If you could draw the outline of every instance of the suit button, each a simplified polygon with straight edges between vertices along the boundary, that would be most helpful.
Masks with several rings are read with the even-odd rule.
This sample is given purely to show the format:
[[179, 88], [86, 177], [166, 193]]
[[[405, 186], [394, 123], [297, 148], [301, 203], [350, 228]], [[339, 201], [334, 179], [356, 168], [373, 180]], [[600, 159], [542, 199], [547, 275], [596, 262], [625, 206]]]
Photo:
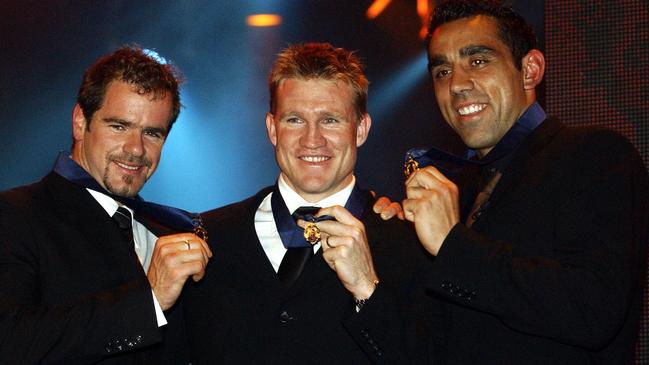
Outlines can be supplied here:
[[282, 311], [282, 313], [280, 315], [280, 321], [283, 323], [287, 323], [288, 321], [293, 319], [287, 311]]

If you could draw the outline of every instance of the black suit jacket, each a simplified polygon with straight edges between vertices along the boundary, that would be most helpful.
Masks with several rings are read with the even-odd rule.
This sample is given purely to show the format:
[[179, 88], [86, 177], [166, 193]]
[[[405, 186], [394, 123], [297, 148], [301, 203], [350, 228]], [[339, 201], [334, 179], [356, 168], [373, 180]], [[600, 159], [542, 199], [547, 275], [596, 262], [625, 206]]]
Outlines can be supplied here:
[[[539, 126], [515, 153], [491, 197], [489, 206], [471, 229], [461, 224], [456, 225], [446, 239], [435, 261], [429, 283], [431, 288], [448, 302], [448, 354], [450, 364], [620, 364], [629, 362], [638, 325], [642, 283], [645, 268], [648, 219], [648, 186], [646, 170], [632, 146], [618, 134], [606, 130], [568, 128], [550, 118]], [[462, 186], [463, 199], [469, 206], [475, 195], [475, 186]]]
[[203, 214], [210, 237], [210, 244], [214, 255], [207, 268], [204, 279], [185, 288], [183, 305], [193, 364], [358, 364], [377, 363], [404, 364], [409, 363], [426, 364], [440, 349], [439, 338], [428, 335], [435, 329], [441, 329], [429, 315], [436, 310], [433, 303], [423, 294], [423, 274], [417, 275], [417, 268], [429, 267], [429, 256], [424, 254], [412, 231], [407, 225], [396, 220], [384, 223], [367, 205], [363, 218], [380, 282], [375, 292], [360, 313], [356, 313], [352, 295], [343, 287], [335, 273], [324, 261], [320, 251], [311, 259], [295, 284], [289, 288], [283, 287], [260, 244], [254, 228], [254, 215], [263, 198], [271, 191], [267, 188], [247, 200]]
[[99, 204], [85, 189], [72, 184], [55, 173], [51, 173], [38, 183], [0, 193], [0, 315], [0, 364], [87, 364], [91, 363], [114, 364], [144, 364], [155, 347], [150, 346], [161, 341], [163, 335], [157, 325], [150, 285], [134, 251], [122, 238], [117, 227]]

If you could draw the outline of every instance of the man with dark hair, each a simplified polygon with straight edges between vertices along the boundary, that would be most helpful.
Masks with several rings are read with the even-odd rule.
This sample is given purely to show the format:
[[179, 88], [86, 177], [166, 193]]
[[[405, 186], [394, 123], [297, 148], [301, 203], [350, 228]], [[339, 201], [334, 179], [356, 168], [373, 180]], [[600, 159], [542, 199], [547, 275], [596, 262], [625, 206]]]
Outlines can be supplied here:
[[414, 223], [421, 243], [435, 258], [427, 284], [447, 305], [447, 336], [448, 362], [454, 364], [622, 364], [630, 361], [637, 331], [646, 257], [649, 185], [646, 170], [632, 145], [617, 133], [597, 128], [569, 128], [547, 115], [536, 101], [535, 88], [543, 78], [545, 63], [543, 55], [536, 47], [532, 30], [518, 14], [494, 1], [446, 1], [435, 8], [429, 32], [429, 67], [437, 102], [444, 118], [470, 149], [465, 159], [438, 150], [412, 151], [411, 170], [415, 170], [406, 181], [407, 199], [402, 202], [406, 218]]
[[353, 173], [357, 150], [366, 140], [372, 123], [366, 108], [368, 83], [359, 60], [350, 52], [327, 44], [312, 43], [290, 46], [279, 54], [270, 75], [270, 110], [266, 115], [266, 129], [281, 171], [276, 184], [241, 202], [209, 212], [204, 215], [207, 228], [214, 240], [209, 242], [219, 265], [208, 265], [204, 281], [187, 286], [182, 303], [193, 364], [311, 364], [426, 363], [435, 348], [429, 343], [419, 344], [415, 336], [427, 333], [433, 325], [412, 315], [429, 315], [432, 309], [419, 282], [418, 268], [426, 266], [428, 260], [411, 230], [400, 221], [385, 222], [371, 211], [373, 198], [357, 184]]
[[128, 364], [157, 363], [167, 316], [173, 316], [172, 308], [187, 278], [200, 280], [211, 252], [204, 240], [193, 233], [176, 233], [193, 230], [194, 221], [186, 212], [145, 202], [137, 194], [157, 167], [163, 145], [180, 108], [179, 81], [172, 67], [159, 62], [139, 48], [124, 47], [100, 59], [86, 71], [72, 115], [73, 152], [60, 154], [52, 171], [39, 182], [0, 193], [0, 295], [0, 363], [5, 364]]

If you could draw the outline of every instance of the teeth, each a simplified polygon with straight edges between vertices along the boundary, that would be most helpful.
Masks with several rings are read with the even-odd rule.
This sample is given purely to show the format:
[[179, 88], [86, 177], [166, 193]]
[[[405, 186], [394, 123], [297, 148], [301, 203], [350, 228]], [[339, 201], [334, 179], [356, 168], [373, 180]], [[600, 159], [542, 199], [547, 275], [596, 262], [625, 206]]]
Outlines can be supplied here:
[[123, 164], [119, 162], [115, 162], [117, 165], [121, 167], [129, 170], [133, 170], [134, 171], [139, 169], [139, 166], [131, 166]]
[[473, 104], [459, 109], [458, 112], [461, 115], [466, 115], [478, 112], [482, 110], [487, 106], [483, 104]]
[[316, 163], [322, 162], [327, 160], [330, 158], [323, 156], [302, 156], [301, 159], [307, 162], [311, 162]]

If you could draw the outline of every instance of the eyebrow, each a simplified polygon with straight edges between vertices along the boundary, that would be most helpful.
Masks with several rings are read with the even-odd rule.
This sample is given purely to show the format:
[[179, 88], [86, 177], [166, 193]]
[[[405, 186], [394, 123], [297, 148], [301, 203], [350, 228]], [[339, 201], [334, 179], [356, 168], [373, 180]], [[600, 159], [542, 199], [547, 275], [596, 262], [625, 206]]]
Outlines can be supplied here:
[[460, 49], [459, 53], [461, 57], [467, 57], [479, 54], [488, 55], [494, 55], [497, 53], [494, 49], [487, 46], [481, 45], [470, 45]]
[[[461, 58], [469, 57], [476, 55], [495, 55], [496, 51], [492, 48], [482, 45], [469, 45], [464, 47], [459, 50], [459, 54]], [[429, 72], [435, 67], [443, 64], [448, 63], [448, 58], [443, 55], [433, 55], [428, 62], [428, 68]]]

